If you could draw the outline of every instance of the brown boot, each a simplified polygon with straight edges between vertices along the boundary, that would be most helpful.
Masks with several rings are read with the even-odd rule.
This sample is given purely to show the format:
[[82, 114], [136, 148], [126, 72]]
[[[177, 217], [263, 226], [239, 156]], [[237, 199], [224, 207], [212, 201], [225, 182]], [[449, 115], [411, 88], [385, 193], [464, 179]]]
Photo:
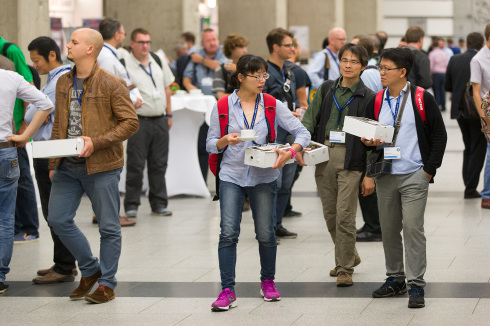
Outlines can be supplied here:
[[481, 206], [481, 207], [486, 209], [490, 209], [490, 199], [482, 199]]
[[345, 272], [339, 272], [338, 274], [336, 283], [337, 287], [343, 287], [352, 286], [353, 284], [352, 275]]
[[[54, 269], [55, 265], [54, 265], [47, 269], [41, 269], [37, 271], [37, 275], [42, 276], [46, 275], [54, 271]], [[74, 268], [73, 271], [73, 276], [77, 276], [78, 274], [77, 268]]]
[[[336, 269], [335, 268], [331, 270], [330, 269], [329, 275], [332, 277], [337, 277], [338, 275], [338, 273]], [[353, 267], [354, 267], [358, 266], [361, 262], [361, 260], [359, 256], [356, 256], [355, 259]]]
[[90, 291], [94, 285], [101, 276], [102, 275], [100, 269], [98, 272], [88, 277], [82, 277], [79, 284], [78, 288], [73, 291], [70, 295], [70, 299], [73, 300], [83, 299]]
[[121, 227], [132, 226], [134, 226], [136, 223], [137, 222], [133, 220], [129, 220], [128, 217], [124, 216], [120, 216], [119, 218]]
[[60, 274], [54, 271], [51, 272], [42, 276], [35, 277], [32, 281], [36, 284], [49, 284], [65, 282], [72, 282], [75, 280], [75, 276], [73, 274], [71, 275], [66, 275]]
[[337, 271], [335, 268], [331, 270], [330, 269], [329, 275], [332, 277], [337, 277], [338, 272]]
[[106, 286], [102, 285], [99, 285], [97, 289], [91, 294], [90, 294], [84, 297], [86, 301], [99, 304], [100, 303], [105, 303], [111, 300], [115, 299], [115, 295], [114, 291], [110, 288]]

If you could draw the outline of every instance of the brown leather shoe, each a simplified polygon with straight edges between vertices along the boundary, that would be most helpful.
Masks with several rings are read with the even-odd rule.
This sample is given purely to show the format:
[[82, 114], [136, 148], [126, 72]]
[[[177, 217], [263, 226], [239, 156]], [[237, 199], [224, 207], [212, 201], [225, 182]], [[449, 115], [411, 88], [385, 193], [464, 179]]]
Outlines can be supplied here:
[[490, 199], [482, 199], [481, 206], [481, 208], [490, 209]]
[[338, 274], [336, 283], [337, 287], [345, 287], [352, 286], [353, 284], [352, 275], [345, 272], [340, 272]]
[[36, 284], [49, 284], [65, 282], [72, 282], [75, 280], [75, 276], [73, 274], [71, 275], [66, 275], [60, 274], [54, 271], [51, 272], [42, 276], [35, 277], [32, 281]]
[[119, 218], [121, 227], [132, 226], [134, 226], [136, 223], [137, 222], [133, 220], [129, 220], [128, 217], [124, 216], [120, 216]]
[[[41, 269], [37, 271], [37, 275], [42, 276], [46, 275], [54, 271], [55, 264], [48, 269]], [[73, 276], [77, 276], [78, 274], [77, 268], [74, 268], [73, 271]]]
[[92, 224], [98, 224], [98, 221], [95, 215], [94, 215], [92, 219]]
[[[338, 275], [338, 273], [336, 269], [332, 269], [331, 271], [330, 269], [329, 276], [333, 277], [337, 277]], [[356, 256], [355, 259], [353, 267], [354, 267], [358, 266], [361, 262], [361, 260], [359, 256]]]
[[99, 285], [97, 289], [91, 294], [85, 296], [85, 300], [89, 302], [94, 303], [100, 304], [101, 303], [105, 303], [111, 300], [115, 299], [115, 295], [114, 291], [110, 288], [106, 286], [102, 285]]
[[81, 278], [79, 286], [70, 294], [70, 299], [73, 300], [83, 299], [90, 291], [94, 285], [101, 276], [102, 275], [100, 269], [98, 272], [88, 277], [83, 277]]

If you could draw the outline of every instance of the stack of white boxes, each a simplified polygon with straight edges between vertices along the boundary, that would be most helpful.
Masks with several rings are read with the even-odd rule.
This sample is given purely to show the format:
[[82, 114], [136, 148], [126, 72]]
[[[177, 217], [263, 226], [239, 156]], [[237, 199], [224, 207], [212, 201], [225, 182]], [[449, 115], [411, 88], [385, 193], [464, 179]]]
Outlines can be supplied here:
[[50, 158], [61, 157], [78, 156], [81, 152], [84, 146], [84, 140], [81, 138], [77, 138], [73, 139], [50, 140], [46, 141], [32, 141], [32, 154], [33, 158]]
[[380, 139], [386, 143], [391, 143], [393, 138], [394, 131], [394, 127], [367, 118], [359, 117], [345, 116], [343, 131], [348, 133], [359, 137], [363, 137], [367, 139]]
[[[244, 162], [245, 164], [262, 168], [269, 168], [273, 166], [277, 160], [278, 154], [273, 149], [286, 150], [291, 147], [289, 144], [284, 145], [280, 144], [271, 143], [269, 144], [258, 146], [249, 147], [245, 149], [245, 157]], [[295, 159], [291, 159], [286, 162], [286, 164], [293, 163]]]

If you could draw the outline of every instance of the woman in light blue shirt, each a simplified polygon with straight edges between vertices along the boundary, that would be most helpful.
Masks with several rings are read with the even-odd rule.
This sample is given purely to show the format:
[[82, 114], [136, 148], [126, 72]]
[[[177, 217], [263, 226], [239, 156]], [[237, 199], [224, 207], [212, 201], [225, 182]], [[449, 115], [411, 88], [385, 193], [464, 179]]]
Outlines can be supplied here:
[[[217, 105], [213, 108], [206, 144], [207, 151], [212, 154], [223, 153], [219, 174], [219, 192], [221, 215], [221, 230], [218, 250], [222, 287], [223, 291], [212, 305], [214, 311], [226, 310], [237, 305], [234, 290], [235, 281], [236, 249], [239, 235], [243, 204], [246, 196], [250, 198], [250, 203], [255, 226], [256, 238], [259, 243], [259, 252], [261, 264], [261, 287], [260, 292], [265, 301], [278, 301], [281, 297], [274, 284], [277, 246], [274, 227], [276, 180], [279, 174], [277, 169], [284, 166], [286, 162], [297, 154], [299, 163], [303, 164], [300, 152], [310, 143], [310, 134], [297, 118], [292, 115], [290, 110], [276, 99], [275, 111], [274, 131], [279, 125], [297, 138], [289, 151], [276, 150], [278, 159], [272, 168], [260, 168], [244, 164], [245, 148], [268, 143], [268, 128], [265, 116], [264, 100], [262, 92], [265, 82], [268, 77], [266, 60], [252, 55], [245, 55], [237, 62], [237, 70], [231, 77], [231, 84], [236, 90], [228, 98], [228, 134], [222, 137], [220, 128]], [[240, 141], [238, 138], [242, 129], [253, 129], [257, 138], [253, 141]]]

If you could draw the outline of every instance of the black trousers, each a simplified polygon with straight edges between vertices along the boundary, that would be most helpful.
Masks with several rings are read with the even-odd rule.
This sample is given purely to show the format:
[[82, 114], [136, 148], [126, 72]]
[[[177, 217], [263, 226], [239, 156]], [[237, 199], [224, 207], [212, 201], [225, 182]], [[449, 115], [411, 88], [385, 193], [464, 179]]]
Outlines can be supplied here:
[[208, 170], [208, 164], [209, 154], [206, 149], [206, 143], [207, 135], [209, 127], [206, 123], [203, 123], [200, 128], [198, 138], [198, 154], [199, 162], [202, 174], [205, 182], [206, 182], [207, 178]]
[[[49, 177], [49, 168], [48, 170], [49, 159], [33, 159], [33, 163], [35, 174], [40, 196], [43, 215], [47, 223], [48, 214], [48, 210], [51, 188], [51, 181]], [[73, 270], [75, 267], [75, 259], [69, 250], [65, 246], [50, 226], [51, 235], [54, 245], [54, 251], [53, 260], [55, 264], [54, 271], [60, 274], [67, 275], [73, 274]]]
[[362, 181], [365, 175], [363, 172], [359, 185], [359, 201], [361, 210], [363, 217], [365, 223], [363, 227], [363, 231], [365, 231], [377, 234], [381, 234], [381, 229], [379, 220], [379, 216], [377, 200], [376, 188], [373, 193], [367, 196], [362, 196]]
[[125, 211], [137, 209], [140, 204], [140, 197], [142, 190], [145, 162], [147, 162], [149, 186], [149, 199], [150, 205], [153, 211], [168, 205], [168, 200], [165, 177], [168, 159], [169, 139], [169, 131], [167, 118], [163, 116], [156, 118], [147, 118], [139, 116], [139, 130], [132, 137], [128, 139], [127, 148], [127, 157], [126, 192], [124, 202]]
[[479, 182], [481, 172], [484, 165], [486, 155], [487, 145], [485, 137], [481, 131], [481, 124], [479, 120], [469, 120], [461, 117], [457, 121], [461, 131], [465, 148], [463, 154], [463, 163], [462, 174], [465, 187], [465, 195], [470, 195], [475, 192]]

